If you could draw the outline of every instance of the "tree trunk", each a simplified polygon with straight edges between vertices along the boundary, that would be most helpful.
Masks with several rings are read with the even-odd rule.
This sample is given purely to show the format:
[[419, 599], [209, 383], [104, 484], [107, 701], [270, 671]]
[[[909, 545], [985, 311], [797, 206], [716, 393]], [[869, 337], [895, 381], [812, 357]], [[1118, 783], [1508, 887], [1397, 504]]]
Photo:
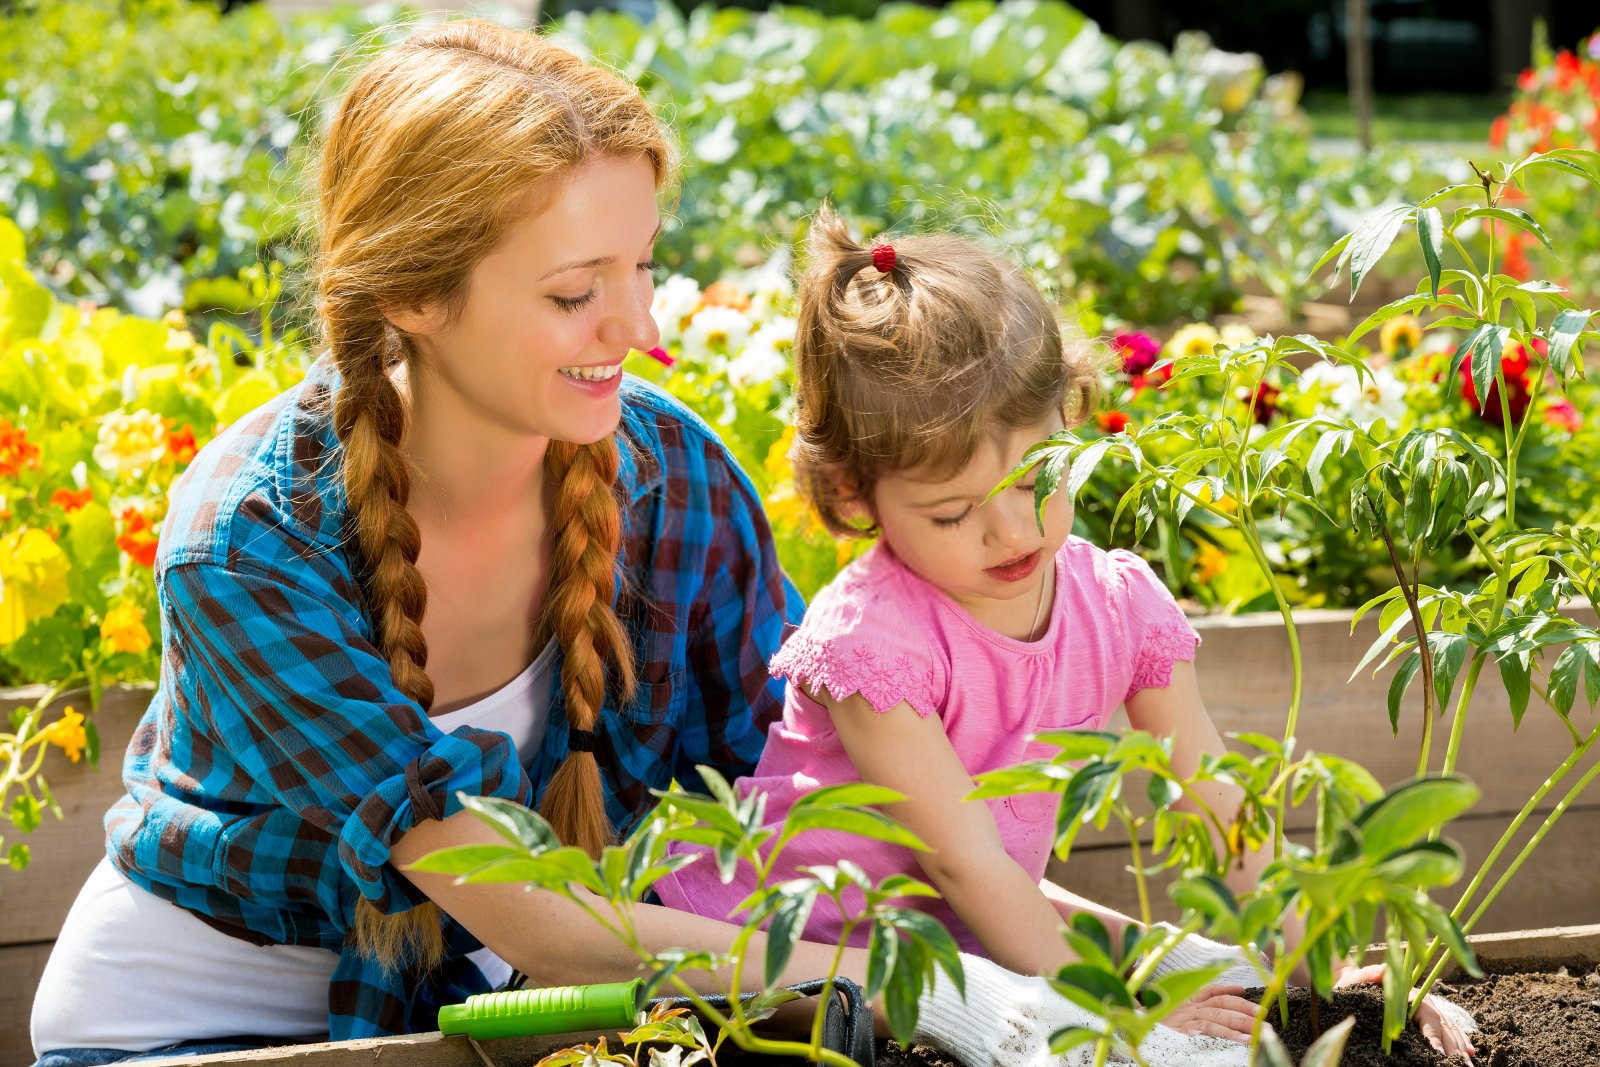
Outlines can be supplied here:
[[1368, 0], [1346, 0], [1346, 35], [1348, 91], [1356, 122], [1358, 141], [1364, 153], [1372, 148], [1372, 130], [1373, 90], [1371, 45], [1368, 30]]

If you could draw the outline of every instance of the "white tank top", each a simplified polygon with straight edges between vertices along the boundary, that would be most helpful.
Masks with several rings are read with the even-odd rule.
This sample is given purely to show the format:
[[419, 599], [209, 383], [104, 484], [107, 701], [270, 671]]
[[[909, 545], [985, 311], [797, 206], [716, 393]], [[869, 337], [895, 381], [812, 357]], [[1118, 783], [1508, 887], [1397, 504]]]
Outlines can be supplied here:
[[[242, 1035], [305, 1038], [327, 1033], [328, 988], [338, 957], [332, 950], [288, 945], [259, 946], [218, 931], [185, 910], [132, 883], [103, 857], [81, 890], [69, 912], [36, 991], [31, 1018], [31, 1037], [36, 1057], [52, 1049], [80, 1047], [146, 1051], [186, 1040]], [[493, 693], [465, 707], [431, 718], [445, 733], [464, 725], [509, 734], [519, 752], [531, 752], [542, 738], [548, 718], [550, 678], [556, 644], [550, 642], [521, 674]], [[470, 956], [496, 989], [510, 977], [511, 967], [484, 948]]]

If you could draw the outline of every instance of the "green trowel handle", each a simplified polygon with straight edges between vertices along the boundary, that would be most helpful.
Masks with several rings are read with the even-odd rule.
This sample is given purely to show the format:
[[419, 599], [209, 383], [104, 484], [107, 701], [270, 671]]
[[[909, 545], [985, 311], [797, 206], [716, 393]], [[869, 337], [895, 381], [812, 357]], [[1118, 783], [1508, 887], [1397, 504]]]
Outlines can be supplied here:
[[590, 1030], [626, 1028], [633, 1023], [641, 1006], [642, 978], [626, 982], [504, 991], [470, 996], [464, 1003], [442, 1007], [439, 1016], [439, 1029], [446, 1034], [465, 1034], [474, 1038], [496, 1038], [556, 1034]]

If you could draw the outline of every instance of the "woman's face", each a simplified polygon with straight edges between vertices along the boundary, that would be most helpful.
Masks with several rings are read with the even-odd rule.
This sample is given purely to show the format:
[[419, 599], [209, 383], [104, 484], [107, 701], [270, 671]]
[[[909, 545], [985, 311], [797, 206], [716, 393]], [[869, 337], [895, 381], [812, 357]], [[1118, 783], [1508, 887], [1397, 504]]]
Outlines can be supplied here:
[[659, 336], [651, 316], [653, 245], [660, 226], [654, 170], [644, 157], [598, 157], [534, 192], [534, 209], [511, 226], [500, 244], [473, 269], [459, 313], [448, 317], [440, 306], [422, 309], [413, 317], [393, 316], [415, 338], [421, 365], [418, 376], [428, 382], [421, 400], [430, 416], [494, 426], [515, 436], [532, 435], [586, 445], [612, 433], [621, 417], [618, 395], [623, 359], [631, 348], [649, 349]]

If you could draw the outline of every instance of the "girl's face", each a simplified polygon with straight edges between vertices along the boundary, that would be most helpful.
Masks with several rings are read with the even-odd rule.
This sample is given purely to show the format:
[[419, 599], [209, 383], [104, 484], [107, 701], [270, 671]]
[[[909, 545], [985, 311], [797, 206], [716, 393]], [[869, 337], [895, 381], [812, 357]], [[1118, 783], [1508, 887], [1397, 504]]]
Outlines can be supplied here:
[[963, 469], [948, 479], [932, 480], [914, 470], [880, 478], [873, 492], [873, 511], [886, 543], [907, 566], [943, 591], [980, 622], [999, 633], [1027, 634], [1053, 572], [1055, 555], [1072, 529], [1073, 508], [1065, 492], [1055, 494], [1045, 508], [1042, 533], [1035, 515], [1032, 473], [985, 504], [985, 496], [1017, 465], [1026, 449], [1063, 426], [1059, 416], [1014, 432], [1002, 440], [987, 440]]
[[659, 333], [651, 317], [653, 246], [660, 225], [653, 168], [644, 157], [599, 157], [535, 190], [534, 209], [510, 227], [501, 243], [472, 270], [463, 303], [454, 317], [435, 305], [393, 319], [417, 339], [420, 378], [428, 379], [426, 403], [454, 425], [487, 423], [516, 437], [535, 436], [582, 444], [598, 441], [614, 431], [621, 415], [618, 394], [623, 359], [631, 348], [648, 349], [656, 345]]

